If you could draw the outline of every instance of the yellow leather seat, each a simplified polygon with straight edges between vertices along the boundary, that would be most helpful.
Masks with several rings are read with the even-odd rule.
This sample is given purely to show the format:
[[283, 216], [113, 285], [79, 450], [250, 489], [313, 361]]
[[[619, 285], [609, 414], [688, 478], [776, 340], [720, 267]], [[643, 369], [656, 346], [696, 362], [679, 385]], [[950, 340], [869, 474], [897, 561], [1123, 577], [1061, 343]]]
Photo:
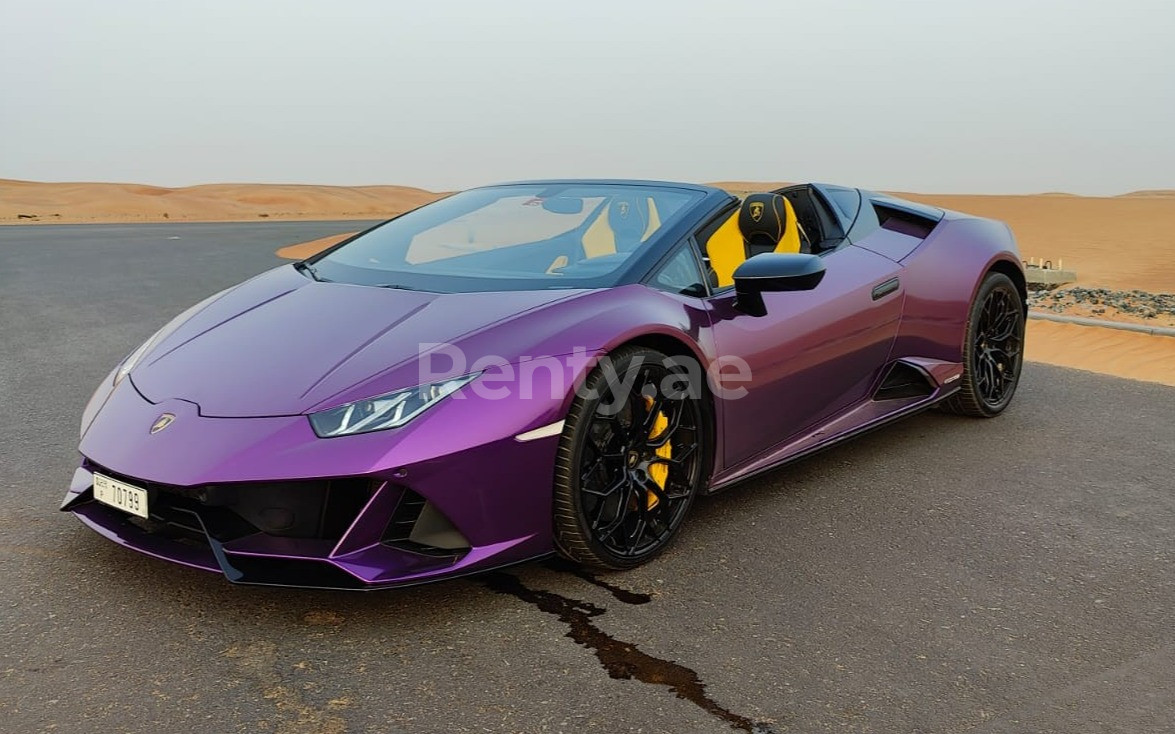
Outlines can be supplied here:
[[749, 194], [738, 209], [706, 240], [705, 249], [711, 268], [716, 272], [719, 288], [733, 284], [733, 272], [740, 264], [750, 257], [761, 252], [798, 253], [801, 248], [800, 232], [796, 215], [790, 202], [780, 195], [771, 193]]
[[[645, 242], [661, 225], [656, 205], [652, 197], [630, 199], [615, 199], [608, 204], [584, 233], [582, 239], [586, 258], [597, 257], [617, 252], [617, 235], [615, 228], [619, 226], [627, 230], [630, 238], [634, 235], [639, 235], [639, 242]], [[623, 247], [620, 249], [631, 249], [631, 247]]]

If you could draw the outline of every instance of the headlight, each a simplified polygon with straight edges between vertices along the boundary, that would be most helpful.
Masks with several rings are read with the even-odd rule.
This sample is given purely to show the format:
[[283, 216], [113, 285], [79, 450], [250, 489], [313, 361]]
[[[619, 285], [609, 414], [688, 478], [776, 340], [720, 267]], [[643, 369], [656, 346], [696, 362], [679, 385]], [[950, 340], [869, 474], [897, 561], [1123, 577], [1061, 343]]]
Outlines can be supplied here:
[[118, 385], [134, 368], [151, 349], [165, 338], [171, 334], [196, 313], [226, 292], [227, 290], [216, 293], [184, 311], [169, 322], [124, 359], [115, 372], [113, 384]]
[[444, 381], [401, 390], [376, 397], [347, 404], [309, 415], [309, 420], [317, 436], [324, 438], [356, 434], [395, 428], [404, 425], [444, 398], [479, 376], [479, 372]]

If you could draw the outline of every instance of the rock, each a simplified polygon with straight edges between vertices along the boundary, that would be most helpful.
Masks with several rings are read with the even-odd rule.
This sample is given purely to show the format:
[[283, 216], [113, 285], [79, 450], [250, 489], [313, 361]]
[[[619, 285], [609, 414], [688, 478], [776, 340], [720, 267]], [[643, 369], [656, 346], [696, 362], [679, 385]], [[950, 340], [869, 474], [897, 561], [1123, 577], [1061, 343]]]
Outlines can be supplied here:
[[1030, 294], [1028, 301], [1030, 307], [1041, 308], [1056, 312], [1064, 312], [1074, 305], [1097, 306], [1090, 311], [1095, 315], [1107, 315], [1112, 319], [1115, 314], [1128, 314], [1147, 319], [1156, 319], [1160, 318], [1175, 321], [1175, 293], [1150, 293], [1136, 289], [1125, 291], [1117, 291], [1106, 288], [1095, 288], [1073, 287], [1065, 290]]

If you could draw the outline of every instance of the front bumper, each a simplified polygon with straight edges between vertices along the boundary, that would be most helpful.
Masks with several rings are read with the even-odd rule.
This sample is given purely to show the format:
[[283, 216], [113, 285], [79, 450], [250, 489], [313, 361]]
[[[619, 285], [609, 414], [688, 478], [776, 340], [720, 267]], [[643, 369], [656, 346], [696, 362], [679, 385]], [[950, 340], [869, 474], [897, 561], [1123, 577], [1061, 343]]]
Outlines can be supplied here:
[[[102, 536], [134, 551], [199, 569], [223, 573], [231, 582], [320, 588], [369, 589], [401, 586], [456, 576], [539, 557], [551, 553], [551, 496], [557, 435], [527, 442], [495, 435], [474, 425], [442, 444], [436, 436], [381, 433], [334, 439], [317, 439], [303, 417], [230, 419], [201, 417], [195, 405], [177, 400], [153, 405], [125, 379], [114, 391], [81, 442], [83, 460], [61, 505]], [[92, 485], [95, 471], [148, 490], [151, 518], [145, 521], [93, 500]], [[266, 526], [266, 512], [292, 509], [331, 516], [331, 522], [296, 523], [294, 532]], [[163, 411], [176, 416], [171, 427], [152, 436], [147, 429]], [[274, 501], [249, 502], [250, 494], [269, 492]], [[289, 484], [290, 504], [280, 500], [280, 483]], [[292, 496], [322, 492], [321, 506], [312, 498]], [[332, 491], [346, 501], [329, 501]]]

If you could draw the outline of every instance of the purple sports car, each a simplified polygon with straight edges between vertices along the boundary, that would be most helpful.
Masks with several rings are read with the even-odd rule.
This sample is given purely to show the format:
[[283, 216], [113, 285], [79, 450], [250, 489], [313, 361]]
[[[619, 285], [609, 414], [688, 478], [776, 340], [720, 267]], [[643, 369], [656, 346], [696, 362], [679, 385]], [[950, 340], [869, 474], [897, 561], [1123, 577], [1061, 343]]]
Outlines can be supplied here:
[[738, 198], [713, 187], [662, 182], [562, 180], [515, 183], [467, 190], [392, 219], [302, 262], [282, 266], [204, 300], [167, 324], [116, 367], [87, 404], [81, 424], [81, 462], [62, 505], [98, 533], [140, 553], [223, 574], [233, 582], [362, 589], [398, 586], [466, 574], [557, 553], [585, 565], [618, 570], [644, 563], [667, 548], [698, 493], [710, 493], [930, 406], [979, 417], [997, 416], [1011, 402], [1021, 372], [1026, 278], [1006, 225], [853, 188], [809, 183]]

